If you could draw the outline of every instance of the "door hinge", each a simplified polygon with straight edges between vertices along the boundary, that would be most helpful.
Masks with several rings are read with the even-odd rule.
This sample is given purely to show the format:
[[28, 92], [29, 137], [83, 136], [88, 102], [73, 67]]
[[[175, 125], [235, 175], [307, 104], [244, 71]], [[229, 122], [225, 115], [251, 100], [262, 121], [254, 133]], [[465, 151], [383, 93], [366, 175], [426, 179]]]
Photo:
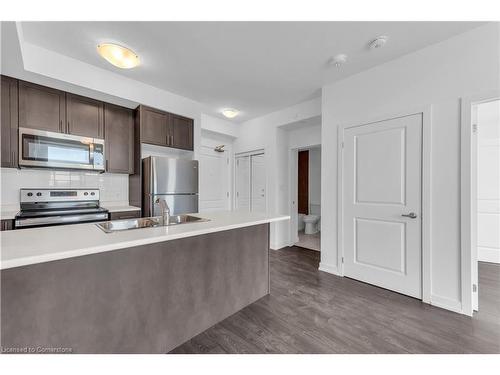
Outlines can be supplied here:
[[477, 291], [477, 285], [475, 284], [473, 284], [472, 287], [473, 292], [476, 293]]
[[341, 142], [341, 147], [343, 150], [344, 146], [344, 142]]
[[472, 129], [473, 133], [477, 133], [477, 124], [472, 124]]
[[344, 257], [341, 258], [341, 263], [344, 263]]
[[227, 198], [229, 198], [229, 192], [227, 192]]
[[227, 158], [227, 164], [229, 164], [229, 158]]

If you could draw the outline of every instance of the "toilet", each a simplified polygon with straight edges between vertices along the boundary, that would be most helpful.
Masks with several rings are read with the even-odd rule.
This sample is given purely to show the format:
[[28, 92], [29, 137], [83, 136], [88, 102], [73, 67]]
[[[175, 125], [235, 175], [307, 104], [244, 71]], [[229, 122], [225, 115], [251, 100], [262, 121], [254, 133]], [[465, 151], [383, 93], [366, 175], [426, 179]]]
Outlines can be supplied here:
[[303, 219], [305, 226], [304, 234], [314, 234], [318, 232], [318, 222], [320, 218], [318, 215], [305, 215]]
[[312, 204], [310, 204], [310, 211], [309, 209], [310, 214], [303, 217], [303, 221], [305, 225], [304, 233], [307, 234], [313, 234], [317, 233], [320, 229], [320, 214], [321, 210], [320, 209], [320, 205]]

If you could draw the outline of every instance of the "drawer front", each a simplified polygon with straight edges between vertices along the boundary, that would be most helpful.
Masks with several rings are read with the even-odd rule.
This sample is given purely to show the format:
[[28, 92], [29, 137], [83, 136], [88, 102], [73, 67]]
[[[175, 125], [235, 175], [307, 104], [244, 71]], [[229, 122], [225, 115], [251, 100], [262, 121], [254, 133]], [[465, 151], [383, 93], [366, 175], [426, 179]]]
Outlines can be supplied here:
[[121, 220], [126, 219], [137, 218], [141, 217], [141, 212], [140, 210], [136, 210], [134, 211], [129, 211], [111, 212], [109, 215], [110, 220]]
[[8, 219], [3, 219], [5, 220], [1, 220], [1, 231], [11, 230], [14, 229], [14, 220]]

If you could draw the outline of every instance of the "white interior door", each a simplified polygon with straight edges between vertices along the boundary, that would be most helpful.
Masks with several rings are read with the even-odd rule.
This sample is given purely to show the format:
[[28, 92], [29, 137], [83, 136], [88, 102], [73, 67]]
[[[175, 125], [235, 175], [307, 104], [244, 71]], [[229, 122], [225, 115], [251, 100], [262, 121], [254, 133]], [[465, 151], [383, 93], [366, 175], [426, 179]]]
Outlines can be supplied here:
[[417, 114], [344, 129], [343, 178], [343, 231], [344, 253], [344, 275], [350, 277], [418, 298], [422, 297], [421, 276], [421, 158], [422, 114]]
[[264, 159], [264, 154], [260, 154], [258, 155], [252, 155], [251, 158], [251, 211], [262, 212], [266, 212], [266, 175]]
[[212, 146], [202, 145], [199, 160], [200, 166], [199, 170], [200, 176], [200, 212], [226, 210], [230, 209], [230, 175], [229, 152], [216, 152]]
[[251, 206], [250, 203], [250, 179], [251, 173], [250, 160], [250, 156], [242, 156], [236, 158], [235, 177], [235, 210], [250, 211]]

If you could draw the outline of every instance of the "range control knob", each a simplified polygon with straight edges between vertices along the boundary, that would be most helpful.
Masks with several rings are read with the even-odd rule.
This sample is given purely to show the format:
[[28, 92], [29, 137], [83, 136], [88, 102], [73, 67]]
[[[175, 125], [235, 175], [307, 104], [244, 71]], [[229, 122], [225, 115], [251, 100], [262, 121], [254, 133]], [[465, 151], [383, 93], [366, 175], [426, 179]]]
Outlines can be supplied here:
[[95, 194], [95, 192], [91, 192], [91, 195], [94, 196]]
[[42, 196], [42, 193], [41, 192], [37, 192], [36, 194], [38, 197]]
[[88, 194], [88, 192], [84, 192], [84, 195], [87, 196]]
[[28, 196], [30, 197], [34, 195], [33, 194], [32, 192], [28, 192], [27, 195]]

